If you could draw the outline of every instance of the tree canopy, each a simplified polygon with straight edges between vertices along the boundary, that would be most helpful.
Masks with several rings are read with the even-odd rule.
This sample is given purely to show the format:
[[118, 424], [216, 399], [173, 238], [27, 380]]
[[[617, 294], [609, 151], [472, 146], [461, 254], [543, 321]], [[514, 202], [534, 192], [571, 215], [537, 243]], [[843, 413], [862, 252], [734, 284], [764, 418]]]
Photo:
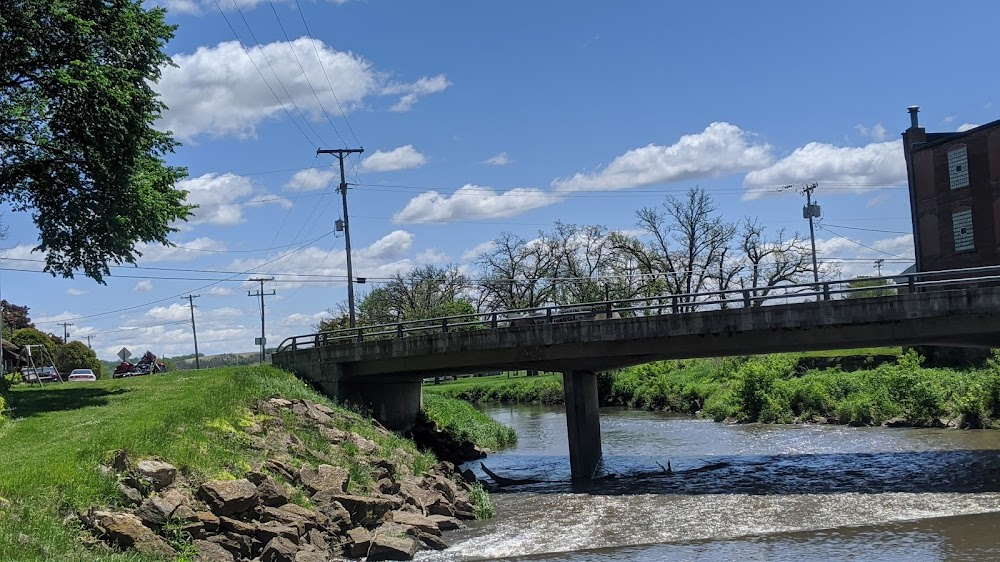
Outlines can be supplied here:
[[78, 270], [100, 282], [109, 272], [109, 264], [133, 263], [140, 254], [134, 247], [138, 242], [168, 243], [172, 222], [187, 218], [191, 207], [184, 204], [185, 192], [174, 187], [187, 171], [166, 164], [163, 157], [177, 146], [170, 134], [156, 130], [153, 125], [165, 107], [149, 84], [159, 79], [161, 66], [171, 63], [163, 49], [175, 28], [163, 22], [164, 9], [146, 9], [139, 0], [8, 0], [0, 3], [0, 199], [17, 211], [30, 212], [40, 232], [38, 250], [46, 253], [46, 272], [71, 277]]
[[95, 352], [79, 341], [71, 341], [59, 347], [55, 357], [57, 370], [65, 376], [69, 374], [73, 369], [84, 368], [88, 368], [92, 370], [99, 379], [102, 373], [102, 363], [97, 357]]

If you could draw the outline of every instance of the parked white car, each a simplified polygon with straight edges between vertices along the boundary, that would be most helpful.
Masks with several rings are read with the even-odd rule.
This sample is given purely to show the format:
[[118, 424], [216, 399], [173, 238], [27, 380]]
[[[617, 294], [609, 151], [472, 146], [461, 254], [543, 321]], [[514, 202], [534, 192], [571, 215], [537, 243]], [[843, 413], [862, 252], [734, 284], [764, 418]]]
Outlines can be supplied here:
[[73, 382], [96, 381], [97, 377], [96, 376], [91, 369], [75, 369], [69, 374], [68, 381]]

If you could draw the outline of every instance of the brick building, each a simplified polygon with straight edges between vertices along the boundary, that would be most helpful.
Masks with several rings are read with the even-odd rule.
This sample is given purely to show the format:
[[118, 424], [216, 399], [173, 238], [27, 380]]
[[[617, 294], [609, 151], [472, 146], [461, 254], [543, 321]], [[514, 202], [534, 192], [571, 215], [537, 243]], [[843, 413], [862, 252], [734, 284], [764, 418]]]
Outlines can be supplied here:
[[929, 271], [1000, 264], [1000, 120], [961, 132], [927, 133], [918, 123], [918, 107], [910, 107], [911, 126], [902, 134], [908, 177], [917, 271]]

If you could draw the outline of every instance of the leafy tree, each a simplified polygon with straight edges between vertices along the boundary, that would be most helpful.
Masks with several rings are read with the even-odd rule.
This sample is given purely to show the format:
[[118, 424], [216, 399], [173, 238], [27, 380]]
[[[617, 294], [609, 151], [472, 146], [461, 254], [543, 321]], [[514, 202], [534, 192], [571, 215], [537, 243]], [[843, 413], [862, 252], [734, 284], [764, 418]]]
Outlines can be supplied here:
[[3, 335], [4, 339], [9, 339], [12, 333], [16, 330], [24, 328], [35, 328], [28, 315], [29, 307], [12, 304], [5, 299], [0, 301], [0, 311], [2, 311], [3, 331]]
[[65, 376], [74, 369], [83, 368], [91, 369], [100, 378], [102, 371], [102, 363], [97, 357], [95, 352], [79, 341], [72, 341], [59, 348], [55, 358], [57, 370]]
[[864, 277], [858, 277], [848, 283], [848, 288], [858, 289], [846, 294], [846, 298], [866, 298], [897, 295], [897, 291], [895, 287], [891, 286], [890, 281], [883, 279], [875, 279]]
[[109, 264], [132, 263], [142, 254], [134, 248], [137, 242], [167, 243], [173, 221], [187, 218], [191, 207], [184, 205], [185, 192], [174, 187], [187, 171], [164, 164], [164, 158], [176, 145], [170, 134], [157, 131], [153, 126], [164, 107], [151, 86], [170, 59], [162, 50], [176, 27], [164, 24], [164, 9], [146, 9], [140, 0], [6, 0], [0, 3], [0, 200], [19, 212], [30, 212], [41, 234], [37, 250], [46, 253], [46, 272], [71, 277], [78, 269], [101, 283], [109, 271]]
[[11, 337], [11, 342], [20, 347], [27, 345], [43, 345], [48, 353], [54, 357], [56, 352], [57, 345], [53, 340], [51, 335], [34, 328], [23, 328], [14, 331]]

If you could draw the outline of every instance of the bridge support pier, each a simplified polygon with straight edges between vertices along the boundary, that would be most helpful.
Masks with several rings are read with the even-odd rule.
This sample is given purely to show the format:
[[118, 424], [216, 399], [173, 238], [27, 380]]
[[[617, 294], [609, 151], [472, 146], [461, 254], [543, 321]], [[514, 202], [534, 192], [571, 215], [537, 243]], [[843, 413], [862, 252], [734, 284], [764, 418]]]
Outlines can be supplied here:
[[341, 379], [338, 386], [337, 399], [344, 402], [350, 402], [370, 410], [373, 417], [389, 429], [403, 432], [411, 430], [416, 423], [418, 414], [422, 406], [422, 380], [397, 382], [362, 382], [348, 381]]
[[570, 371], [563, 374], [571, 473], [573, 480], [592, 479], [602, 455], [599, 414], [599, 406], [596, 374], [588, 371]]

